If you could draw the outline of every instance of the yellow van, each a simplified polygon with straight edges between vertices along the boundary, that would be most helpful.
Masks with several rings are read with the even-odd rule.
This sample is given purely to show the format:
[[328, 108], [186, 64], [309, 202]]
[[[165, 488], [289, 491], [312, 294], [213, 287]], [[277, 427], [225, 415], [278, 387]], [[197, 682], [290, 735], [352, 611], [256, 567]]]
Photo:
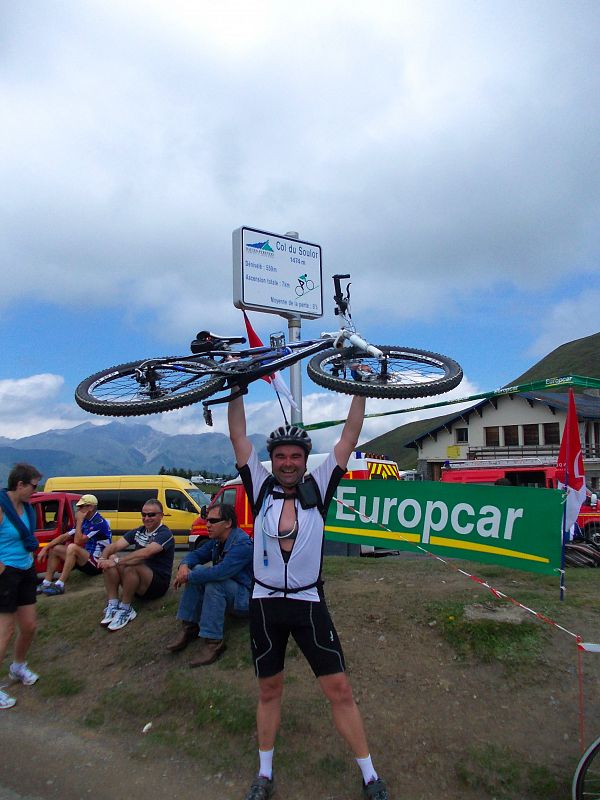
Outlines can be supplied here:
[[100, 513], [110, 522], [112, 532], [118, 536], [141, 525], [142, 520], [140, 514], [143, 504], [150, 499], [157, 499], [162, 503], [164, 510], [164, 523], [174, 532], [176, 545], [188, 546], [188, 538], [192, 524], [200, 513], [202, 506], [210, 502], [210, 498], [190, 481], [181, 477], [166, 475], [123, 475], [119, 476], [98, 476], [52, 477], [45, 482], [45, 492], [61, 491], [82, 494], [90, 493], [96, 496], [98, 500]]

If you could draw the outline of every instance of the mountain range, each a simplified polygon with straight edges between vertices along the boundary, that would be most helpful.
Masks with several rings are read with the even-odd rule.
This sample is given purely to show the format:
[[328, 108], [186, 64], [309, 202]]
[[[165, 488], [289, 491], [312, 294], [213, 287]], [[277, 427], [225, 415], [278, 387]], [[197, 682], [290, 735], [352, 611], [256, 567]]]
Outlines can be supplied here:
[[[133, 424], [114, 421], [102, 426], [87, 422], [70, 429], [53, 430], [17, 439], [0, 438], [0, 484], [5, 486], [8, 474], [13, 464], [22, 461], [34, 464], [46, 478], [61, 475], [157, 474], [161, 467], [191, 469], [200, 473], [207, 471], [219, 474], [235, 474], [235, 459], [229, 437], [219, 433], [168, 435], [143, 424]], [[265, 447], [265, 436], [256, 434], [250, 436], [261, 459], [269, 458]]]

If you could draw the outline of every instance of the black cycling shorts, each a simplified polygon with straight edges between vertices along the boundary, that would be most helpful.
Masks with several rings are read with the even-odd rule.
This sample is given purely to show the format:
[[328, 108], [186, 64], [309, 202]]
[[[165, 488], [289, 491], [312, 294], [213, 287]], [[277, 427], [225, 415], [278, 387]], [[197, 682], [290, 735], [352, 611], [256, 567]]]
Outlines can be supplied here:
[[261, 598], [250, 600], [250, 629], [252, 652], [256, 675], [260, 678], [273, 676], [284, 670], [285, 652], [290, 633], [307, 660], [316, 677], [345, 672], [345, 663], [340, 641], [324, 601], [316, 602], [283, 598]]
[[0, 576], [0, 613], [15, 613], [20, 606], [36, 604], [37, 575], [34, 565], [27, 569], [20, 569], [6, 565]]

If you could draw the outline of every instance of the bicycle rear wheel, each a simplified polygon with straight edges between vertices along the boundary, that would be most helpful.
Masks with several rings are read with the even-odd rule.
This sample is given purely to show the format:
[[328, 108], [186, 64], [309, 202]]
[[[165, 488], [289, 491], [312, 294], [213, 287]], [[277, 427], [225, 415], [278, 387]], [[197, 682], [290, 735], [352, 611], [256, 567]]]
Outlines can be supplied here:
[[429, 396], [446, 392], [458, 385], [462, 379], [463, 373], [458, 363], [442, 355], [427, 351], [390, 346], [374, 345], [384, 353], [384, 358], [380, 360], [354, 347], [350, 347], [339, 350], [333, 348], [325, 350], [311, 359], [307, 367], [308, 375], [315, 383], [333, 391], [354, 395], [362, 395], [368, 397], [397, 399]]
[[600, 737], [591, 744], [582, 757], [575, 771], [572, 786], [572, 800], [599, 800], [600, 796]]
[[79, 384], [75, 392], [75, 399], [78, 405], [90, 413], [111, 416], [132, 416], [156, 413], [175, 409], [192, 404], [210, 396], [224, 387], [226, 379], [215, 375], [213, 371], [217, 366], [215, 362], [208, 359], [200, 359], [190, 362], [180, 358], [169, 357], [128, 363], [106, 369], [87, 378]]

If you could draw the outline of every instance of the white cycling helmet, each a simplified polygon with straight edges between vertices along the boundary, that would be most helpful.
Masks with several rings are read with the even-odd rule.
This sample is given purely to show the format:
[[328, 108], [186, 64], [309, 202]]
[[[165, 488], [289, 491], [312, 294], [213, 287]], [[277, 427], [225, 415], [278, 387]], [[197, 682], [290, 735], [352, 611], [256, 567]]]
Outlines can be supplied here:
[[304, 449], [307, 457], [312, 449], [312, 443], [310, 438], [306, 431], [294, 425], [286, 425], [279, 427], [272, 432], [267, 439], [266, 445], [269, 455], [272, 455], [273, 450], [280, 445], [297, 445]]

